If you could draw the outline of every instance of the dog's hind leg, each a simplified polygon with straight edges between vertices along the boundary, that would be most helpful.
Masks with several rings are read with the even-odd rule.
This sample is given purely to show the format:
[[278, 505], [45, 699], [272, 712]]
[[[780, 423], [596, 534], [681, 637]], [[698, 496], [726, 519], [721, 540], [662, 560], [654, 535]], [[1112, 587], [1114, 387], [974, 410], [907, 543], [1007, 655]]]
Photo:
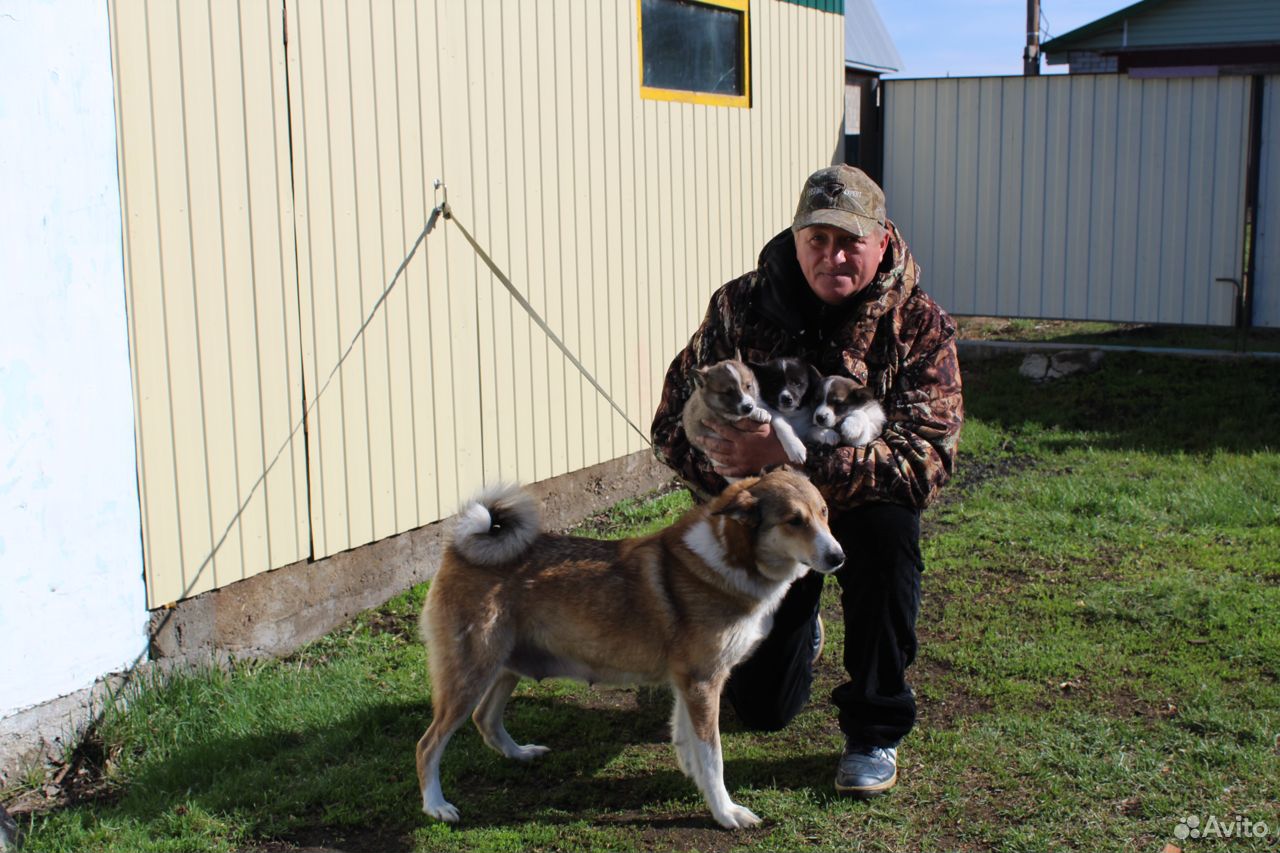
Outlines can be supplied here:
[[694, 780], [703, 794], [714, 817], [719, 824], [730, 829], [746, 828], [760, 824], [760, 818], [748, 809], [731, 801], [723, 780], [723, 763], [718, 724], [720, 694], [723, 681], [711, 682], [690, 679], [677, 685], [689, 722], [689, 733], [693, 736], [690, 750]]
[[455, 675], [434, 672], [432, 696], [433, 714], [432, 722], [416, 746], [416, 762], [425, 813], [442, 821], [455, 822], [459, 819], [459, 811], [443, 797], [439, 775], [439, 766], [444, 750], [452, 736], [476, 707], [486, 691], [497, 677], [498, 671], [495, 665], [488, 671], [459, 673]]
[[518, 745], [505, 728], [502, 718], [510, 696], [521, 677], [510, 670], [504, 670], [485, 693], [473, 715], [473, 719], [485, 742], [488, 746], [506, 757], [523, 761], [529, 761], [550, 751], [548, 747], [534, 744]]
[[673, 686], [674, 699], [671, 723], [672, 740], [679, 768], [686, 776], [696, 781], [698, 773], [696, 754], [692, 751], [693, 743], [692, 724], [679, 689]]

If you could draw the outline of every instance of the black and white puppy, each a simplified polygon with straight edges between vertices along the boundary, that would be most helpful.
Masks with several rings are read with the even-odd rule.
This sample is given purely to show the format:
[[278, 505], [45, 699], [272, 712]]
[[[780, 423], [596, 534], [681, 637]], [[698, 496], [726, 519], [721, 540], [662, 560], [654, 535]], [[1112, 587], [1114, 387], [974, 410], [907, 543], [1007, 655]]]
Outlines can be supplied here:
[[762, 363], [750, 365], [758, 381], [762, 405], [769, 411], [772, 417], [771, 423], [780, 443], [793, 463], [805, 463], [807, 453], [804, 442], [813, 428], [814, 406], [823, 378], [817, 369], [803, 360], [795, 357], [781, 357]]
[[831, 446], [845, 446], [860, 447], [868, 444], [880, 435], [886, 422], [886, 415], [881, 405], [867, 389], [858, 385], [846, 377], [829, 376], [822, 379], [813, 412], [813, 430], [809, 438], [815, 442]]

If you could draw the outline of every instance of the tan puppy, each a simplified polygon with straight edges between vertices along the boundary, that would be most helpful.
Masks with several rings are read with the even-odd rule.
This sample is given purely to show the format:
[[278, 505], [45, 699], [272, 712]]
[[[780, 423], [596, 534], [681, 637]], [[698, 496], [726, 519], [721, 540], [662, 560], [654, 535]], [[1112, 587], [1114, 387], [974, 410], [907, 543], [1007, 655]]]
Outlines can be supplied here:
[[828, 574], [841, 566], [845, 556], [827, 526], [827, 507], [816, 489], [806, 478], [787, 469], [731, 484], [716, 500], [694, 509], [669, 528], [644, 538], [604, 541], [546, 533], [539, 530], [536, 504], [525, 492], [509, 487], [496, 490], [464, 507], [423, 611], [423, 636], [429, 649], [434, 719], [416, 748], [424, 812], [445, 821], [458, 821], [459, 811], [443, 797], [439, 776], [440, 758], [451, 736], [470, 714], [488, 746], [508, 757], [526, 761], [548, 751], [541, 745], [518, 745], [505, 730], [501, 715], [519, 678], [569, 677], [589, 682], [669, 684], [675, 694], [671, 734], [681, 770], [697, 784], [716, 820], [727, 829], [754, 826], [760, 818], [731, 800], [724, 785], [718, 719], [720, 692], [732, 667], [746, 657], [769, 630], [774, 612], [790, 583], [811, 569]]
[[772, 414], [760, 404], [760, 392], [757, 380], [751, 368], [739, 358], [735, 357], [704, 367], [694, 369], [690, 376], [694, 389], [682, 411], [682, 422], [686, 435], [698, 447], [703, 439], [717, 437], [715, 431], [704, 425], [703, 421], [718, 421], [729, 424], [745, 419], [760, 423], [770, 423]]

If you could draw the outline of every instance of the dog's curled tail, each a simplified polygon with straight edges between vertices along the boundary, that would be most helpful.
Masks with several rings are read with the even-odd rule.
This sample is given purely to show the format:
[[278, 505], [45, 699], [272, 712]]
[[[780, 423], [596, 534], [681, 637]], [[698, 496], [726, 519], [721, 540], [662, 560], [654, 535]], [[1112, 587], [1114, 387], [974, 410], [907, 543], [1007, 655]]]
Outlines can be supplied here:
[[529, 494], [518, 486], [505, 484], [490, 488], [461, 508], [452, 536], [451, 547], [462, 557], [472, 563], [482, 565], [497, 565], [517, 559], [532, 545], [541, 530], [537, 504]]

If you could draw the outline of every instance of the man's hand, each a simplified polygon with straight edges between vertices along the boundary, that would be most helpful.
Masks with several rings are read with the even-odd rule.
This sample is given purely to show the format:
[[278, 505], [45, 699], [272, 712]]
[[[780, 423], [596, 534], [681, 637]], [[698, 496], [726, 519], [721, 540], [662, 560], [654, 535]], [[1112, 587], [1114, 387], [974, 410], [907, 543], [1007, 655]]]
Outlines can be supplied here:
[[703, 425], [716, 433], [716, 437], [706, 437], [700, 442], [700, 446], [721, 475], [728, 477], [742, 477], [756, 474], [768, 466], [787, 463], [788, 457], [775, 435], [770, 423], [760, 423], [745, 418], [732, 424], [711, 420], [702, 421]]

